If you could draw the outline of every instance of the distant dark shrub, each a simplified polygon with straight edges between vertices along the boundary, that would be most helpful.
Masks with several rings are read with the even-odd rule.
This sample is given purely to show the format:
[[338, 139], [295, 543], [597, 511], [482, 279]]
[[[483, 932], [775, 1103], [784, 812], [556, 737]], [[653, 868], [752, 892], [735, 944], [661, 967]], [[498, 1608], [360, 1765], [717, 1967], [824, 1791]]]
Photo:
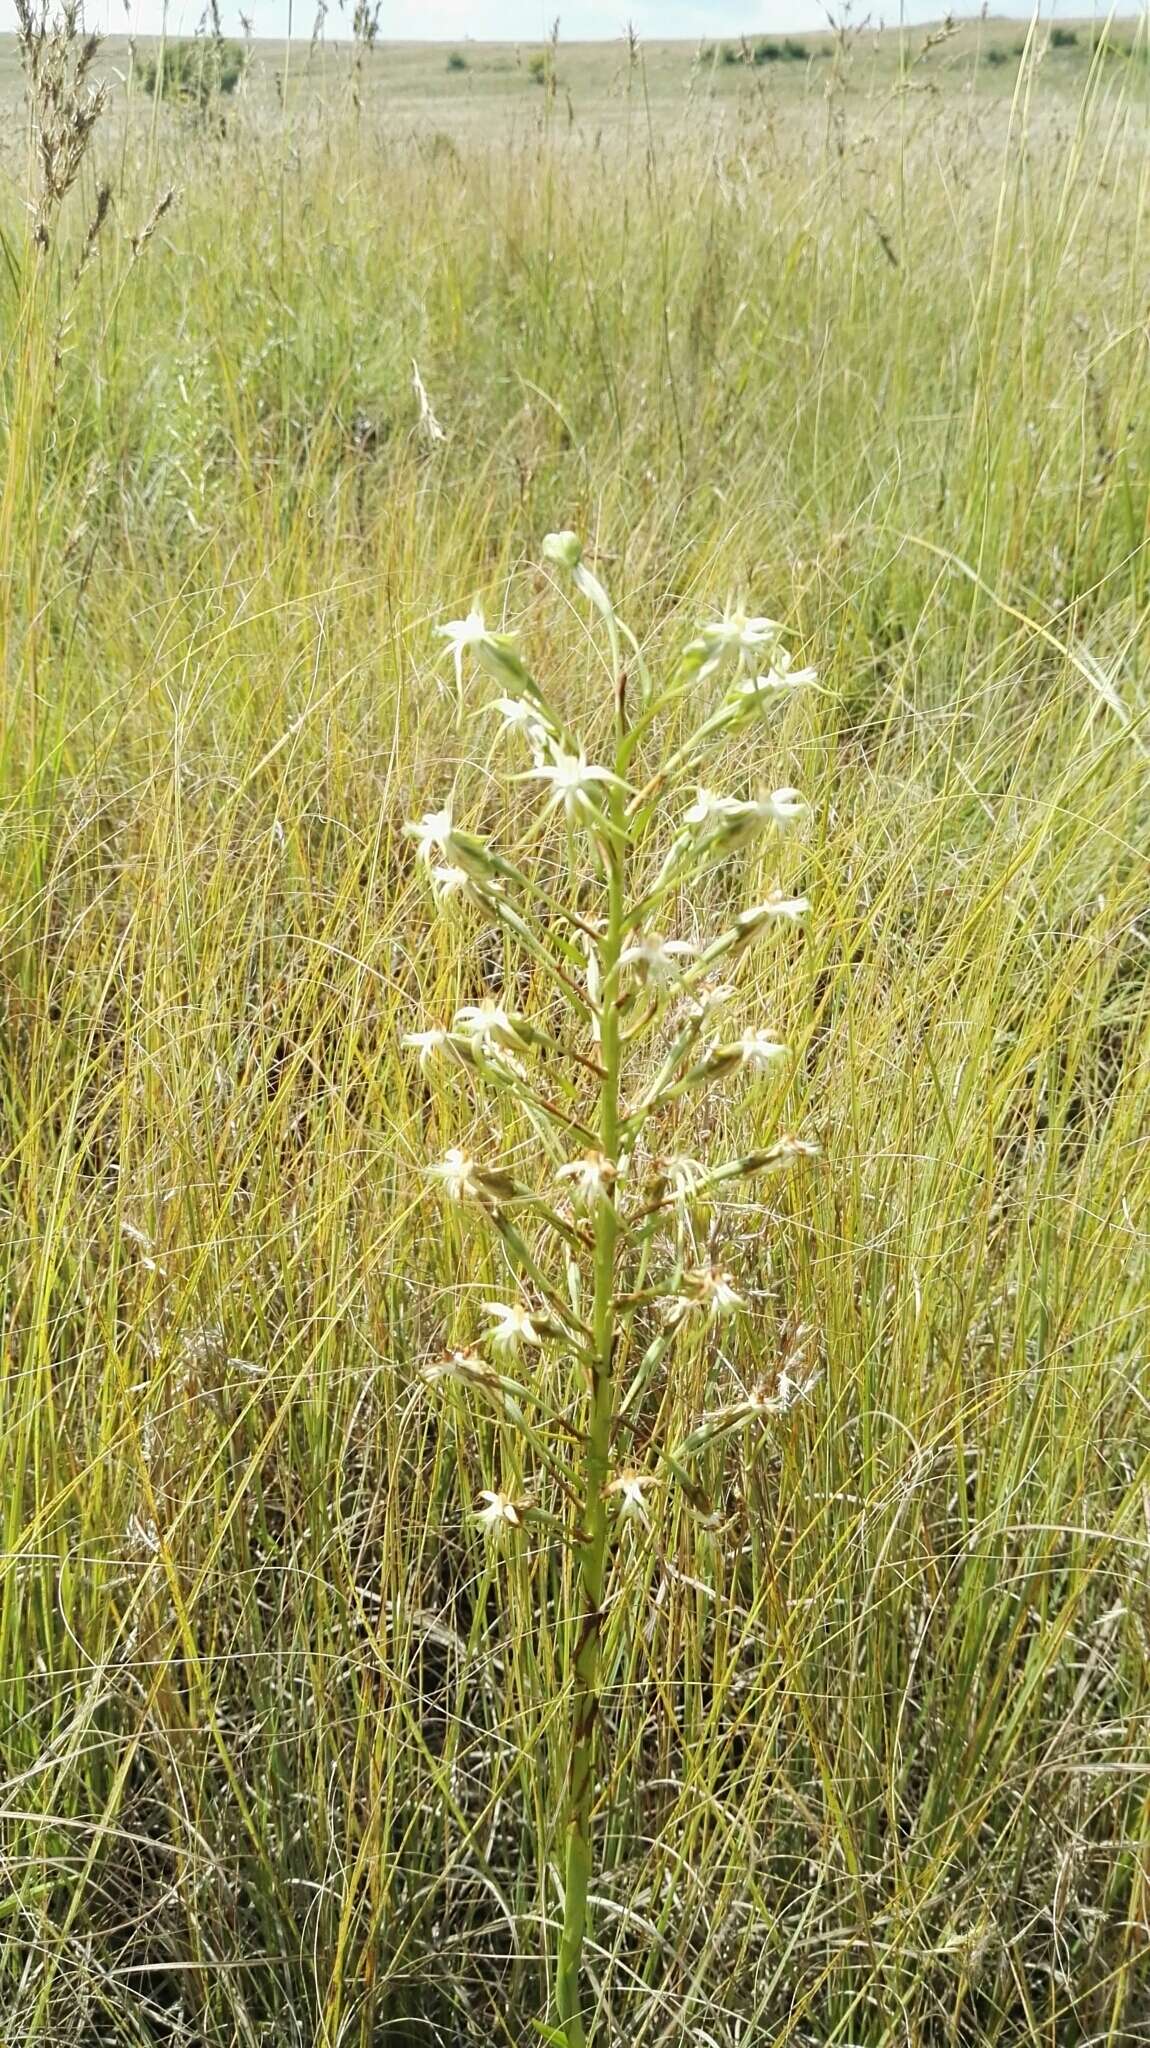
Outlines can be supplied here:
[[244, 71], [245, 55], [241, 47], [214, 39], [200, 38], [166, 46], [141, 61], [139, 72], [141, 87], [148, 93], [164, 99], [204, 108], [215, 98], [232, 94]]
[[997, 67], [1005, 64], [1008, 60], [1010, 53], [1001, 46], [997, 45], [991, 45], [984, 51], [984, 60], [989, 66]]
[[1051, 47], [1057, 49], [1071, 48], [1077, 46], [1078, 40], [1077, 32], [1073, 29], [1060, 26], [1054, 26], [1051, 31], [1050, 39]]
[[446, 67], [449, 72], [463, 72], [468, 68], [466, 56], [457, 51], [451, 51], [448, 56], [446, 62]]
[[541, 86], [547, 85], [553, 77], [552, 61], [549, 51], [539, 51], [532, 54], [528, 61], [528, 75], [532, 83]]
[[745, 41], [739, 44], [728, 43], [721, 46], [719, 54], [722, 64], [732, 66], [749, 61], [757, 66], [780, 61], [807, 61], [811, 53], [804, 43], [790, 36], [780, 41], [773, 38], [758, 38], [752, 46]]

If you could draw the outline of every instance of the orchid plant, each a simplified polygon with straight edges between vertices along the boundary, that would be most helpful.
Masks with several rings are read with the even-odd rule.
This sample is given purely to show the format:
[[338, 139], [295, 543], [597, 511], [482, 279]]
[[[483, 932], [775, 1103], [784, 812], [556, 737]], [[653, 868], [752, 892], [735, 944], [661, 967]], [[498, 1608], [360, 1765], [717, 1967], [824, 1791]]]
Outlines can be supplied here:
[[[591, 605], [605, 631], [613, 689], [610, 760], [600, 765], [527, 668], [512, 637], [489, 630], [479, 610], [445, 627], [462, 697], [466, 660], [499, 689], [486, 706], [524, 762], [514, 778], [539, 788], [542, 801], [516, 861], [456, 820], [450, 803], [407, 827], [435, 901], [500, 927], [529, 996], [487, 996], [405, 1039], [419, 1062], [446, 1061], [467, 1085], [509, 1097], [527, 1120], [545, 1165], [528, 1181], [501, 1159], [474, 1158], [455, 1146], [427, 1172], [442, 1198], [466, 1205], [502, 1248], [512, 1297], [482, 1304], [486, 1328], [427, 1369], [434, 1386], [460, 1389], [518, 1441], [508, 1465], [533, 1477], [481, 1494], [477, 1520], [492, 1541], [515, 1542], [528, 1527], [573, 1550], [573, 1611], [564, 1618], [568, 1688], [563, 1917], [555, 1978], [558, 2042], [584, 2048], [588, 2038], [582, 1960], [588, 1918], [604, 1617], [622, 1540], [651, 1540], [659, 1487], [681, 1486], [691, 1510], [706, 1513], [699, 1461], [722, 1436], [780, 1413], [808, 1392], [812, 1376], [793, 1358], [739, 1398], [704, 1408], [681, 1441], [659, 1442], [643, 1410], [656, 1408], [659, 1378], [691, 1331], [706, 1344], [748, 1304], [719, 1253], [724, 1195], [817, 1151], [813, 1142], [775, 1130], [753, 1150], [707, 1160], [664, 1151], [660, 1135], [715, 1090], [786, 1070], [788, 1046], [765, 1022], [725, 1028], [723, 1018], [754, 990], [740, 975], [755, 946], [793, 931], [809, 907], [777, 886], [729, 917], [711, 937], [667, 936], [702, 877], [791, 829], [809, 809], [794, 787], [735, 796], [705, 787], [708, 759], [815, 678], [788, 655], [779, 622], [733, 610], [702, 627], [660, 685], [571, 531], [547, 536], [542, 552]], [[665, 742], [672, 719], [689, 737]]]

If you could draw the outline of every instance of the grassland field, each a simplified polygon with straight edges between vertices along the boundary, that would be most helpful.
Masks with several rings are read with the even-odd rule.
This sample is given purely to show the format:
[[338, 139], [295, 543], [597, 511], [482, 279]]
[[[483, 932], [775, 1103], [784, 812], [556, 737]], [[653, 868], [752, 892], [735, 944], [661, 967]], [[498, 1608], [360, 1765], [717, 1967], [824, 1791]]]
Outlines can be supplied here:
[[[828, 65], [849, 69], [851, 91], [868, 98], [899, 84], [922, 93], [970, 91], [1009, 100], [1030, 34], [1029, 21], [991, 16], [899, 31], [869, 24], [790, 35], [749, 28], [745, 36], [662, 42], [644, 40], [641, 84], [624, 39], [613, 43], [558, 42], [554, 63], [554, 94], [541, 90], [531, 62], [547, 56], [550, 45], [460, 39], [431, 43], [378, 41], [368, 50], [349, 38], [343, 14], [328, 16], [315, 38], [246, 40], [237, 26], [233, 41], [249, 55], [244, 97], [260, 106], [338, 106], [355, 97], [378, 114], [464, 130], [498, 113], [529, 132], [538, 121], [541, 101], [557, 98], [561, 123], [611, 122], [642, 96], [662, 119], [673, 126], [705, 103], [711, 118], [741, 109], [761, 115], [774, 102], [820, 104], [826, 94]], [[1115, 45], [1108, 64], [1119, 69], [1137, 37], [1137, 18], [1098, 16], [1056, 23], [1058, 41], [1051, 43], [1051, 24], [1038, 24], [1033, 43], [1042, 65], [1042, 98], [1080, 94], [1099, 37]], [[161, 46], [157, 37], [110, 35], [103, 41], [96, 72], [120, 90]], [[23, 93], [17, 37], [0, 35], [0, 94], [13, 106]]]
[[[492, 1543], [474, 1509], [484, 1490], [540, 1485], [489, 1412], [426, 1373], [510, 1284], [504, 1252], [433, 1192], [425, 1168], [453, 1145], [539, 1169], [539, 1131], [515, 1104], [483, 1111], [462, 1073], [422, 1066], [402, 1039], [533, 975], [475, 912], [437, 909], [404, 825], [444, 802], [518, 860], [533, 848], [539, 789], [508, 774], [473, 662], [457, 678], [436, 626], [480, 604], [597, 749], [611, 735], [611, 681], [594, 610], [540, 554], [545, 533], [574, 528], [656, 678], [726, 605], [772, 616], [819, 683], [724, 746], [713, 772], [737, 796], [797, 785], [811, 813], [785, 840], [741, 855], [740, 887], [800, 891], [811, 908], [740, 980], [741, 1022], [778, 1028], [791, 1062], [726, 1105], [681, 1100], [661, 1135], [676, 1153], [800, 1134], [821, 1156], [737, 1196], [722, 1228], [748, 1307], [653, 1378], [628, 1454], [643, 1466], [804, 1347], [805, 1396], [705, 1450], [697, 1498], [661, 1479], [616, 1555], [604, 1608], [587, 2005], [597, 2048], [1150, 2048], [1150, 79], [1144, 22], [1118, 24], [1118, 52], [988, 18], [953, 31], [805, 36], [806, 58], [732, 63], [685, 45], [567, 47], [457, 46], [255, 45], [237, 90], [201, 109], [142, 88], [149, 47], [112, 39], [95, 60], [108, 103], [87, 128], [73, 99], [26, 95], [14, 38], [0, 44], [0, 1745], [0, 2045], [23, 2048], [528, 2048], [551, 2022], [576, 1566], [548, 1523]], [[701, 945], [728, 907], [718, 875], [673, 902], [668, 930]], [[652, 734], [656, 777], [717, 682], [704, 676]], [[561, 1362], [542, 1349], [533, 1396], [575, 1414]]]

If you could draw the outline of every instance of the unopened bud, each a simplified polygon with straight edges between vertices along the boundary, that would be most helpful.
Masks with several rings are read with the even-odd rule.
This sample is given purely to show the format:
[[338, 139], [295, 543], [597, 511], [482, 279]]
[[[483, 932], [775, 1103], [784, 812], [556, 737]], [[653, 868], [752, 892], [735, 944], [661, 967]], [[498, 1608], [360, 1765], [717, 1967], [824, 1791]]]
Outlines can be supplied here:
[[542, 541], [542, 553], [546, 559], [572, 572], [578, 568], [582, 558], [582, 545], [574, 531], [568, 529], [547, 534]]
[[742, 1045], [735, 1043], [726, 1045], [716, 1045], [707, 1056], [692, 1072], [700, 1079], [720, 1079], [736, 1071], [743, 1063]]
[[489, 881], [495, 878], [499, 871], [497, 862], [491, 853], [484, 838], [452, 826], [445, 842], [445, 850], [451, 863], [475, 880]]
[[490, 632], [473, 644], [476, 657], [479, 664], [493, 679], [518, 693], [524, 691], [533, 692], [536, 687], [516, 649], [512, 636]]

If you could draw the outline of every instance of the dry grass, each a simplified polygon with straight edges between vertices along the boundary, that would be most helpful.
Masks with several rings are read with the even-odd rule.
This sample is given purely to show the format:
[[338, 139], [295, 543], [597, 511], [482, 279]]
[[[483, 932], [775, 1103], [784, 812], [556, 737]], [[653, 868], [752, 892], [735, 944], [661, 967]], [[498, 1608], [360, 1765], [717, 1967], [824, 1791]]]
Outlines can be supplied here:
[[[844, 90], [801, 115], [647, 126], [641, 94], [606, 140], [542, 105], [517, 138], [238, 105], [223, 134], [122, 104], [95, 139], [44, 249], [10, 187], [3, 231], [0, 1189], [4, 1210], [0, 2007], [5, 2048], [527, 2042], [555, 1923], [555, 1547], [492, 1558], [466, 1513], [492, 1452], [427, 1396], [417, 1372], [496, 1277], [425, 1201], [423, 1159], [461, 1136], [459, 1105], [415, 1080], [398, 1035], [480, 992], [501, 964], [429, 920], [400, 827], [453, 783], [471, 820], [495, 821], [485, 739], [456, 704], [430, 628], [477, 594], [529, 636], [536, 665], [574, 706], [599, 700], [597, 660], [574, 658], [565, 602], [533, 566], [540, 533], [570, 523], [590, 537], [656, 664], [706, 606], [736, 589], [793, 625], [828, 692], [740, 775], [801, 784], [818, 809], [797, 877], [816, 905], [800, 968], [773, 995], [802, 1054], [785, 1111], [826, 1145], [826, 1169], [744, 1217], [758, 1313], [731, 1375], [756, 1372], [795, 1317], [815, 1325], [826, 1371], [814, 1402], [732, 1447], [714, 1478], [724, 1518], [707, 1552], [678, 1509], [617, 1591], [607, 1649], [613, 1770], [594, 1952], [603, 2042], [1038, 2048], [1145, 2040], [1149, 1895], [1147, 1380], [1147, 256], [1146, 72], [1095, 65], [1068, 99], [1024, 68], [1015, 96]], [[421, 431], [412, 358], [447, 440]], [[693, 1388], [667, 1384], [668, 1415], [690, 1416]], [[85, 259], [102, 185], [114, 196]]]

